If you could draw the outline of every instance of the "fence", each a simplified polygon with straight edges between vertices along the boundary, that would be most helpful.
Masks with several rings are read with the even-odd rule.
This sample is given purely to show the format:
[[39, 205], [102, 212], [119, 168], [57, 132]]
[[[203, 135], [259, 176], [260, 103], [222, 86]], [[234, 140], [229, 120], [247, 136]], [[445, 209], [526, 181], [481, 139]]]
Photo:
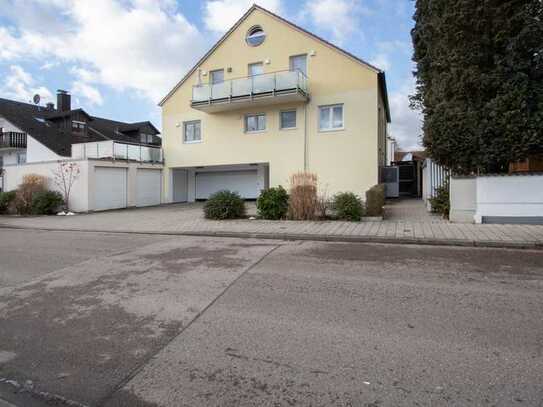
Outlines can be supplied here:
[[436, 196], [436, 189], [448, 183], [450, 178], [450, 171], [446, 168], [436, 163], [428, 157], [424, 162], [423, 167], [423, 190], [422, 197], [426, 204], [428, 210], [431, 210], [430, 202], [429, 199]]

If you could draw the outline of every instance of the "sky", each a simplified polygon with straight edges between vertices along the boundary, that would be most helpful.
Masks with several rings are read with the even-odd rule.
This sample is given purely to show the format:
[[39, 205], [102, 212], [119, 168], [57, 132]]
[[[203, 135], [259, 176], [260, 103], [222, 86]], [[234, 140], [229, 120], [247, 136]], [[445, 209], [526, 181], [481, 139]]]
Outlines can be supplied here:
[[[28, 102], [38, 93], [43, 103], [56, 102], [56, 89], [65, 89], [72, 93], [72, 107], [82, 107], [91, 115], [129, 122], [151, 120], [157, 127], [161, 127], [160, 108], [156, 105], [214, 43], [234, 24], [255, 1], [248, 0], [0, 0], [0, 97]], [[413, 25], [413, 2], [409, 0], [256, 0], [257, 4], [272, 11], [386, 71], [392, 120], [389, 131], [403, 149], [415, 148], [419, 145], [420, 113], [410, 110], [408, 98], [414, 88], [412, 53], [410, 31]]]

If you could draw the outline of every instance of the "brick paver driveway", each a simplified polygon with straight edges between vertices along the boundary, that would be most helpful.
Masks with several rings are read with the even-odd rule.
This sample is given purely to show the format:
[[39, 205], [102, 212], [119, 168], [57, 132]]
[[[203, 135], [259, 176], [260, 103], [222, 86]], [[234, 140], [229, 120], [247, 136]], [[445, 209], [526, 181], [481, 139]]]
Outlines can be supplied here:
[[[519, 247], [543, 248], [543, 225], [486, 225], [452, 224], [431, 215], [421, 213], [421, 203], [411, 202], [412, 208], [400, 201], [386, 207], [390, 219], [380, 222], [315, 221], [311, 222], [251, 220], [211, 221], [203, 218], [202, 203], [167, 205], [156, 207], [111, 211], [65, 217], [0, 217], [0, 227], [7, 227], [58, 230], [196, 235], [268, 238], [311, 240], [347, 241], [394, 242], [426, 244], [444, 244], [478, 246]], [[248, 203], [248, 214], [255, 214], [255, 203]], [[410, 217], [410, 212], [417, 216]]]

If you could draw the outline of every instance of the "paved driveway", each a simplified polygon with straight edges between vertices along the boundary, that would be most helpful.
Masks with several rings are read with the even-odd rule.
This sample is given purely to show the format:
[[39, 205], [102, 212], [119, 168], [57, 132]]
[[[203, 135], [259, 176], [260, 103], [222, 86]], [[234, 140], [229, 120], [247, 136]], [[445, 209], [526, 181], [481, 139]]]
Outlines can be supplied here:
[[[264, 406], [268, 405], [339, 406], [457, 405], [540, 406], [543, 399], [543, 253], [538, 251], [381, 245], [314, 242], [288, 242], [191, 237], [151, 238], [147, 241], [43, 274], [0, 295], [0, 396], [21, 407], [53, 398], [62, 406], [69, 400], [88, 406]], [[36, 251], [44, 238], [31, 231], [0, 231], [0, 236], [15, 233]], [[15, 381], [40, 397], [26, 400], [29, 393], [13, 394]], [[98, 241], [101, 235], [86, 233], [90, 241]], [[63, 256], [60, 246], [50, 249]]]

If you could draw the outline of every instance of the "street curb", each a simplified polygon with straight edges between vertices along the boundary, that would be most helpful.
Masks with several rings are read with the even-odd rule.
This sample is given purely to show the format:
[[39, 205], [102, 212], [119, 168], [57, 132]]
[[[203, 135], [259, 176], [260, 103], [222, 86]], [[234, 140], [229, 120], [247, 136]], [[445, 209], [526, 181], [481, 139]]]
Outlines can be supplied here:
[[315, 241], [357, 243], [378, 243], [395, 244], [462, 247], [495, 248], [520, 249], [531, 250], [543, 250], [543, 242], [481, 241], [454, 239], [441, 240], [437, 239], [415, 238], [397, 238], [373, 236], [322, 235], [282, 233], [242, 232], [185, 231], [176, 232], [166, 231], [142, 231], [120, 230], [86, 229], [76, 228], [46, 228], [4, 225], [0, 224], [0, 229], [36, 230], [45, 231], [108, 233], [148, 235], [183, 236], [210, 237], [237, 238], [246, 238], [280, 240]]

